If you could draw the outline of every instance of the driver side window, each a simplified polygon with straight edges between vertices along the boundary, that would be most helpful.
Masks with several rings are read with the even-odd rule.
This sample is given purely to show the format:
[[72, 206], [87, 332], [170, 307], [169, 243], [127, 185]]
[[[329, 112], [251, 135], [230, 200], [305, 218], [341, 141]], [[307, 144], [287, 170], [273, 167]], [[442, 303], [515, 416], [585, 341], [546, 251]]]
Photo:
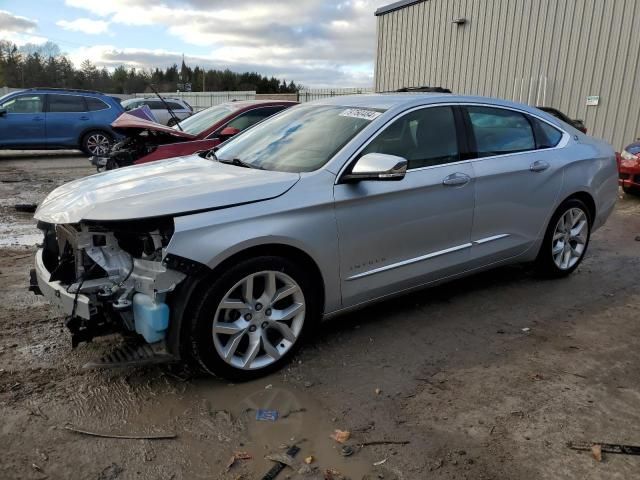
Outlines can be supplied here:
[[360, 157], [368, 153], [381, 153], [399, 156], [405, 158], [408, 162], [408, 169], [412, 169], [455, 162], [460, 160], [453, 109], [447, 105], [442, 107], [429, 107], [411, 112], [397, 119], [381, 132], [359, 155]]
[[4, 102], [0, 107], [10, 113], [21, 113], [26, 114], [43, 113], [43, 95], [20, 95]]

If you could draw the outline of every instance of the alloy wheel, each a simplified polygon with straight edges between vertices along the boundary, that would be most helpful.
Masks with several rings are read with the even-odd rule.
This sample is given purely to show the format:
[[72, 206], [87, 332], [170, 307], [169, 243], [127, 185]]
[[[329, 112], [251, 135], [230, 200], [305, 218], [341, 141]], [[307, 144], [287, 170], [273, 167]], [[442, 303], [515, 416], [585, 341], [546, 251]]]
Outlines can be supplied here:
[[235, 368], [246, 370], [260, 369], [269, 366], [287, 353], [296, 342], [304, 326], [306, 304], [302, 290], [294, 279], [282, 272], [269, 270], [250, 274], [235, 284], [224, 296], [215, 313], [212, 330], [214, 346], [221, 359]]
[[560, 218], [555, 228], [552, 240], [552, 255], [555, 265], [562, 270], [567, 270], [573, 267], [581, 258], [585, 250], [589, 232], [589, 223], [587, 215], [582, 209], [573, 207], [566, 211]]
[[111, 142], [109, 138], [105, 135], [100, 133], [95, 133], [88, 136], [86, 144], [87, 148], [92, 155], [106, 155], [109, 151]]

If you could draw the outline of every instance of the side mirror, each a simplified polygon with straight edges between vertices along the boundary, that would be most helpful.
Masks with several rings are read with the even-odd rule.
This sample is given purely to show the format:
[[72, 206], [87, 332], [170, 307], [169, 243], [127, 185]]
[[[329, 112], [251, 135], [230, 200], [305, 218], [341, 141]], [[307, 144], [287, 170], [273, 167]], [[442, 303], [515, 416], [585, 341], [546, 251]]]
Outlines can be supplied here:
[[0, 109], [0, 116], [6, 116], [7, 112], [7, 110], [5, 109]]
[[241, 131], [237, 128], [233, 127], [225, 127], [224, 129], [220, 131], [219, 135], [224, 138], [228, 138], [233, 136], [239, 133]]
[[379, 153], [369, 153], [360, 158], [353, 167], [351, 173], [344, 175], [343, 182], [356, 182], [366, 180], [377, 180], [381, 181], [386, 180], [400, 180], [404, 178], [407, 168], [407, 159], [397, 156]]

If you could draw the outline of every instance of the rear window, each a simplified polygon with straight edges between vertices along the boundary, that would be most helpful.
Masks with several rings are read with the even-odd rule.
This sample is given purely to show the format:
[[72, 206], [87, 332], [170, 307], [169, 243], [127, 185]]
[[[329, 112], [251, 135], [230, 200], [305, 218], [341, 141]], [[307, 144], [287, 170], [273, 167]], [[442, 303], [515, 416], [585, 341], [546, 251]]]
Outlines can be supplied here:
[[85, 102], [86, 100], [88, 110], [91, 111], [97, 111], [106, 109], [110, 108], [108, 107], [110, 106], [101, 100], [93, 97], [85, 97]]
[[539, 149], [552, 148], [558, 145], [562, 137], [562, 132], [556, 128], [545, 122], [534, 117], [529, 117], [534, 129], [536, 141], [536, 147]]
[[485, 157], [534, 150], [536, 146], [535, 138], [531, 124], [525, 115], [512, 110], [488, 107], [474, 106], [468, 106], [467, 109], [476, 141], [476, 151], [478, 157]]
[[49, 106], [48, 111], [54, 113], [65, 113], [82, 112], [86, 111], [84, 97], [75, 95], [67, 95], [49, 94]]
[[173, 110], [184, 110], [185, 108], [184, 106], [178, 103], [174, 102], [167, 102], [167, 105]]

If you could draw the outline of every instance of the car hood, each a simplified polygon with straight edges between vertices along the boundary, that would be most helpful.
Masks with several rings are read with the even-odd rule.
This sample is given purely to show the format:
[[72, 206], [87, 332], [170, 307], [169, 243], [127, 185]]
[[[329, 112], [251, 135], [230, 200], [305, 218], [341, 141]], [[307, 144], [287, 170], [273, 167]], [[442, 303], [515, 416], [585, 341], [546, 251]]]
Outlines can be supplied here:
[[625, 147], [625, 150], [630, 153], [635, 155], [640, 154], [640, 142], [635, 142]]
[[38, 220], [54, 224], [77, 223], [83, 220], [108, 221], [125, 220], [191, 213], [222, 208], [270, 199], [281, 195], [291, 188], [300, 178], [299, 174], [245, 168], [221, 163], [193, 155], [105, 172], [70, 182], [54, 190], [39, 206], [34, 216]]
[[130, 135], [145, 131], [149, 131], [166, 134], [178, 138], [192, 140], [197, 138], [197, 136], [162, 124], [151, 121], [129, 113], [123, 113], [110, 125], [115, 131], [124, 135]]

